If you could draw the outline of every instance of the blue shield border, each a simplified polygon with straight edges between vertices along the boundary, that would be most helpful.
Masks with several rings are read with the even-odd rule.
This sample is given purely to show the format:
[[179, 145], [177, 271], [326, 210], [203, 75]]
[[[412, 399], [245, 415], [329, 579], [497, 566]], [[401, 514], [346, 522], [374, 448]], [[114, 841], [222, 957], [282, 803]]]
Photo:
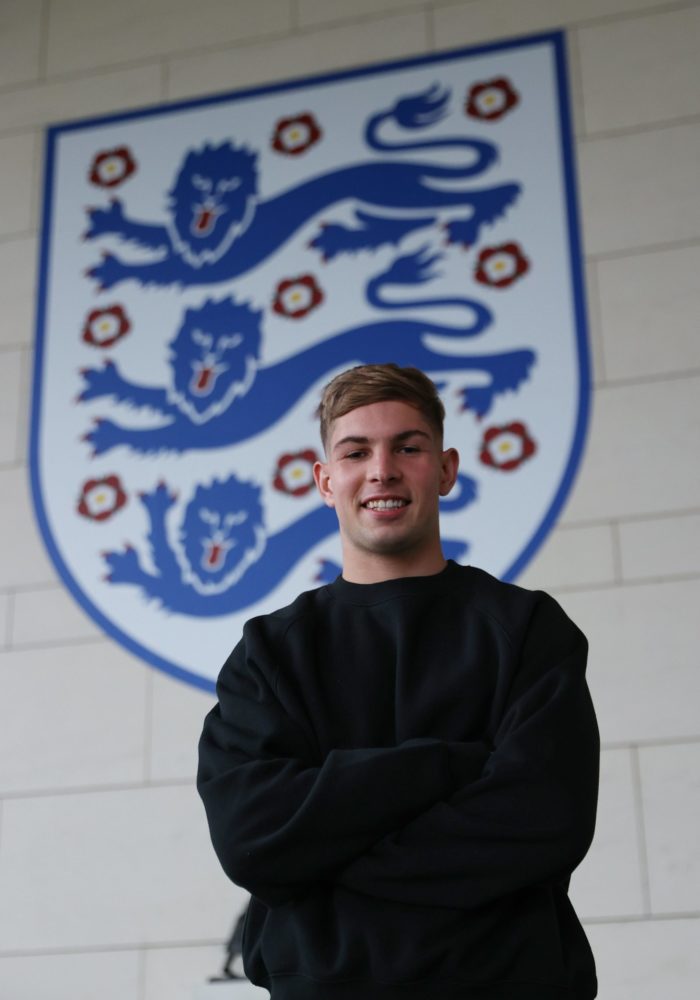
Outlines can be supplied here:
[[176, 665], [133, 639], [110, 621], [76, 582], [67, 567], [49, 527], [39, 474], [39, 457], [47, 298], [50, 264], [49, 235], [54, 212], [53, 198], [57, 141], [63, 133], [109, 123], [192, 109], [228, 101], [285, 91], [290, 88], [328, 83], [452, 60], [460, 56], [472, 56], [528, 46], [549, 44], [553, 51], [557, 85], [561, 163], [566, 193], [566, 218], [570, 252], [569, 259], [579, 377], [576, 424], [569, 460], [549, 506], [536, 530], [502, 576], [507, 580], [514, 580], [533, 557], [552, 528], [570, 492], [582, 458], [590, 411], [590, 365], [575, 177], [575, 169], [566, 66], [565, 40], [563, 32], [552, 32], [475, 46], [333, 73], [295, 79], [273, 84], [116, 114], [55, 125], [47, 130], [36, 330], [36, 344], [31, 415], [30, 460], [31, 486], [36, 515], [46, 548], [65, 585], [78, 602], [105, 632], [130, 651], [155, 667], [204, 690], [214, 691], [214, 683], [208, 679]]

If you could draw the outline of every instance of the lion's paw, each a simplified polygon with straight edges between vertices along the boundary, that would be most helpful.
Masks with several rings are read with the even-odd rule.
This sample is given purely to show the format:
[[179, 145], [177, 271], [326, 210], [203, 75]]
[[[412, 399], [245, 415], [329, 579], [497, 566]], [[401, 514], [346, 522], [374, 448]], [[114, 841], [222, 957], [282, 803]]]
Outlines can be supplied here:
[[105, 253], [101, 262], [88, 270], [87, 275], [98, 283], [100, 290], [105, 290], [109, 289], [124, 279], [128, 275], [124, 266], [113, 254]]
[[475, 217], [468, 219], [457, 219], [447, 222], [445, 226], [448, 244], [459, 244], [466, 248], [473, 246], [477, 239], [479, 227], [479, 220]]
[[106, 552], [102, 554], [108, 570], [106, 578], [110, 583], [142, 583], [144, 574], [140, 566], [137, 551], [132, 547], [127, 545], [123, 552]]
[[84, 235], [84, 239], [92, 239], [105, 234], [123, 233], [125, 223], [121, 200], [112, 198], [108, 209], [96, 207], [87, 209], [88, 221], [88, 227]]
[[140, 499], [152, 519], [160, 517], [177, 502], [177, 493], [169, 491], [168, 487], [164, 482], [160, 482], [155, 489], [149, 492], [140, 494]]
[[82, 438], [93, 448], [93, 457], [103, 453], [119, 445], [124, 443], [124, 435], [123, 428], [106, 419], [98, 419], [92, 429]]
[[78, 402], [84, 402], [96, 398], [116, 393], [119, 382], [115, 365], [112, 361], [106, 360], [102, 369], [83, 369], [80, 373], [83, 379], [84, 387], [78, 396]]

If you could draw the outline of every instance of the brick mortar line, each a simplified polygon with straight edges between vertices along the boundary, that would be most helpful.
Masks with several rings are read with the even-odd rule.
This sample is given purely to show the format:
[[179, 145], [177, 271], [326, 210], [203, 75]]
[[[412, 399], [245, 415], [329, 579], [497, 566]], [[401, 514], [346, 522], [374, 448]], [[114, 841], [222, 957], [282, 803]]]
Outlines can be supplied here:
[[[291, 3], [290, 30], [266, 32], [224, 42], [216, 42], [190, 48], [178, 49], [115, 63], [109, 63], [76, 71], [66, 71], [49, 74], [45, 65], [38, 78], [0, 87], [0, 95], [62, 82], [79, 81], [113, 72], [157, 64], [163, 60], [192, 57], [281, 40], [309, 34], [315, 34], [350, 25], [373, 24], [422, 12], [432, 15], [450, 9], [468, 9], [467, 3], [457, 4], [448, 1], [427, 0], [396, 9], [390, 8], [358, 16], [311, 23], [295, 23], [295, 4]], [[604, 14], [585, 19], [577, 19], [564, 24], [557, 20], [551, 24], [526, 26], [517, 34], [524, 36], [535, 33], [547, 32], [562, 27], [566, 32], [600, 24], [623, 22], [663, 14], [698, 8], [698, 0], [686, 0], [675, 4], [661, 4], [645, 9]], [[49, 2], [43, 1], [40, 49], [42, 44], [48, 48], [48, 28]], [[512, 32], [506, 31], [474, 43], [476, 46], [512, 37]], [[45, 61], [48, 53], [44, 51], [39, 57]]]
[[146, 953], [144, 949], [140, 948], [137, 954], [137, 991], [138, 995], [137, 1000], [145, 1000], [146, 996], [147, 984]]
[[20, 950], [10, 950], [0, 949], [0, 959], [46, 957], [69, 955], [87, 955], [107, 953], [138, 952], [146, 952], [156, 950], [174, 950], [182, 948], [205, 947], [224, 947], [226, 943], [226, 938], [218, 939], [205, 938], [180, 941], [167, 941], [147, 943], [139, 942], [120, 944], [101, 944], [69, 947]]
[[105, 634], [94, 636], [88, 636], [65, 639], [30, 641], [11, 645], [5, 652], [32, 652], [45, 649], [49, 650], [56, 649], [56, 650], [75, 647], [80, 647], [92, 645], [106, 646], [115, 642]]
[[155, 705], [154, 690], [154, 670], [150, 669], [145, 679], [145, 685], [143, 711], [143, 725], [144, 729], [143, 750], [143, 781], [149, 785], [153, 782], [152, 773], [153, 751], [154, 709]]
[[[0, 87], [0, 100], [4, 93], [19, 93], [24, 90], [36, 89], [54, 84], [74, 82], [84, 82], [107, 75], [152, 66], [157, 67], [158, 63], [228, 52], [304, 36], [318, 34], [350, 25], [375, 24], [429, 11], [429, 7], [424, 2], [405, 9], [394, 10], [390, 9], [366, 14], [355, 18], [297, 27], [292, 26], [289, 30], [267, 32], [234, 39], [227, 42], [218, 41], [189, 48], [170, 50], [119, 62], [111, 62], [78, 70], [55, 72], [32, 80]], [[304, 70], [301, 78], [331, 72], [327, 69]], [[232, 92], [248, 88], [244, 85], [233, 88]], [[189, 99], [178, 97], [170, 100], [180, 101]], [[199, 99], [200, 95], [193, 94], [192, 99]], [[272, 78], [271, 83], [279, 82]], [[250, 84], [256, 87], [260, 84]]]
[[[201, 948], [225, 948], [226, 938], [220, 939], [200, 939], [178, 942], [168, 941], [149, 943], [104, 944], [91, 946], [79, 946], [59, 948], [16, 950], [0, 950], [0, 960], [23, 959], [50, 957], [130, 953], [135, 953], [145, 956], [148, 952], [162, 950], [176, 951], [180, 949]], [[661, 914], [648, 917], [642, 917], [635, 915], [622, 915], [610, 918], [606, 917], [583, 917], [581, 921], [584, 926], [614, 926], [633, 923], [665, 923], [683, 920], [699, 920], [700, 911], [691, 911], [687, 913], [673, 914]]]
[[[225, 947], [226, 938], [205, 938], [177, 941], [131, 942], [120, 944], [103, 944], [56, 948], [18, 950], [0, 949], [0, 959], [47, 957], [69, 955], [90, 955], [108, 953], [146, 952], [160, 950], [175, 950], [187, 948]], [[700, 911], [688, 911], [656, 914], [645, 916], [633, 914], [624, 914], [608, 917], [582, 917], [582, 923], [586, 926], [616, 925], [635, 923], [665, 923], [684, 920], [700, 920]]]
[[584, 131], [577, 134], [575, 142], [583, 144], [588, 142], [605, 141], [610, 139], [643, 134], [689, 125], [700, 124], [700, 115], [695, 114], [691, 115], [680, 115], [627, 126], [621, 126], [611, 129], [600, 130], [589, 132]]
[[[0, 803], [31, 800], [112, 793], [118, 793], [169, 788], [189, 788], [194, 793], [194, 775], [188, 777], [165, 779], [156, 779], [146, 782], [124, 782], [107, 785], [67, 786], [63, 788], [0, 792]], [[700, 735], [692, 737], [682, 737], [675, 739], [646, 741], [637, 740], [622, 744], [610, 744], [603, 742], [600, 747], [603, 752], [625, 750], [629, 751], [680, 746], [692, 746], [700, 744]]]
[[0, 803], [79, 796], [140, 791], [168, 788], [189, 788], [195, 794], [195, 776], [173, 779], [157, 779], [149, 781], [128, 782], [100, 785], [76, 786], [66, 786], [53, 789], [48, 788], [22, 791], [8, 791], [0, 792]]
[[582, 917], [581, 921], [584, 926], [599, 925], [611, 925], [637, 923], [661, 923], [685, 920], [700, 920], [700, 911], [681, 912], [655, 913], [646, 915], [622, 914], [610, 917]]
[[18, 343], [0, 344], [0, 354], [3, 354], [13, 352], [22, 353], [33, 352], [33, 345], [29, 343], [16, 342]]
[[[595, 15], [584, 19], [573, 19], [568, 22], [563, 22], [558, 18], [544, 25], [535, 24], [523, 27], [516, 35], [527, 35], [544, 33], [561, 28], [567, 31], [577, 28], [628, 21], [660, 14], [692, 9], [698, 6], [698, 0], [679, 0], [674, 4], [658, 4], [649, 8]], [[402, 8], [388, 8], [374, 15], [409, 12], [422, 6], [434, 13], [452, 10], [464, 9], [469, 10], [469, 0], [460, 3], [453, 0], [427, 0], [422, 4], [418, 2]], [[300, 24], [300, 29], [344, 25], [369, 19], [373, 15], [361, 15], [353, 17], [339, 17], [335, 19], [311, 24]], [[509, 31], [477, 41], [474, 45], [486, 44], [490, 41], [514, 37], [513, 32]]]
[[695, 736], [690, 736], [670, 738], [661, 738], [646, 740], [632, 740], [618, 743], [607, 741], [601, 743], [601, 751], [637, 750], [658, 749], [658, 748], [684, 746], [693, 746], [700, 743], [700, 734]]
[[50, 0], [42, 0], [40, 16], [40, 31], [38, 57], [38, 77], [39, 85], [44, 84], [46, 80], [48, 61], [48, 51], [50, 27]]
[[157, 67], [160, 62], [205, 54], [212, 51], [226, 51], [232, 48], [240, 49], [272, 40], [276, 41], [296, 35], [295, 31], [276, 31], [252, 36], [227, 42], [220, 41], [197, 47], [160, 52], [156, 52], [146, 56], [139, 56], [119, 62], [109, 62], [76, 70], [67, 70], [50, 73], [32, 80], [0, 86], [0, 100], [4, 94], [19, 93], [24, 90], [38, 89], [56, 84], [76, 82], [88, 82], [92, 79], [120, 73], [124, 73], [140, 68]]
[[[34, 140], [34, 148], [42, 145], [40, 141], [45, 130], [45, 126], [34, 124], [35, 125], [13, 126], [0, 130], [0, 140], [15, 138], [19, 136], [28, 135], [32, 136]], [[11, 233], [10, 232], [9, 236], [13, 238], [15, 234]]]
[[6, 625], [5, 633], [6, 651], [10, 651], [12, 647], [12, 640], [16, 613], [15, 603], [16, 599], [15, 594], [10, 592], [7, 596], [8, 600], [7, 606]]
[[619, 586], [624, 582], [623, 564], [623, 557], [621, 540], [620, 536], [619, 523], [613, 523], [611, 526], [611, 543], [613, 566], [614, 581]]
[[675, 250], [692, 249], [700, 247], [700, 239], [696, 238], [678, 240], [608, 251], [587, 253], [585, 257], [586, 261], [591, 264], [604, 263], [608, 261], [646, 256], [666, 252], [671, 252]]
[[607, 374], [607, 360], [605, 354], [605, 343], [603, 331], [602, 304], [600, 290], [600, 280], [598, 262], [592, 259], [584, 258], [585, 302], [587, 309], [586, 321], [589, 347], [589, 361], [591, 386], [594, 390], [598, 381], [606, 382]]
[[24, 461], [26, 454], [29, 450], [29, 444], [31, 425], [31, 406], [33, 383], [33, 368], [34, 352], [32, 347], [26, 345], [19, 350], [19, 392], [18, 407], [15, 416], [15, 445], [14, 452], [16, 461]]
[[639, 874], [642, 893], [642, 903], [646, 915], [650, 915], [652, 911], [651, 886], [644, 805], [643, 786], [639, 753], [639, 746], [632, 748], [631, 756], [632, 770], [633, 804], [637, 844], [639, 859]]
[[[564, 584], [548, 588], [553, 592], [598, 592], [606, 589], [613, 590], [689, 582], [694, 582], [700, 578], [700, 571], [680, 573], [616, 580], [609, 580], [579, 584]], [[22, 642], [15, 644], [6, 651], [20, 652], [41, 649], [56, 649], [93, 644], [103, 644], [113, 641], [105, 634]], [[66, 589], [59, 583], [42, 583], [34, 585], [24, 585], [0, 587], [0, 596], [14, 597], [21, 594], [39, 594]], [[588, 522], [575, 525], [564, 525], [558, 530], [573, 531], [590, 527], [613, 527], [626, 521], [616, 521]], [[700, 512], [693, 511], [689, 514], [670, 514], [652, 518], [645, 516], [630, 519], [630, 523], [648, 520], [667, 520], [685, 516], [692, 516]]]
[[601, 381], [594, 381], [594, 389], [602, 389], [655, 384], [666, 382], [676, 382], [697, 379], [700, 375], [700, 368], [690, 368], [656, 375], [636, 376], [625, 378], [611, 378]]
[[434, 54], [437, 52], [434, 10], [429, 4], [423, 8], [424, 12], [426, 48], [428, 54]]
[[159, 59], [159, 101], [162, 103], [167, 103], [168, 99], [168, 95], [170, 88], [170, 66], [166, 58]]
[[[76, 71], [67, 71], [44, 75], [34, 80], [0, 87], [0, 95], [63, 82], [84, 81], [113, 73], [151, 66], [174, 59], [190, 58], [275, 42], [307, 35], [317, 34], [345, 27], [389, 21], [421, 13], [428, 15], [432, 23], [434, 14], [452, 8], [467, 7], [463, 4], [422, 2], [397, 9], [390, 8], [353, 17], [343, 17], [321, 22], [295, 24], [294, 5], [292, 5], [291, 30], [267, 32], [225, 42], [216, 42], [185, 49], [179, 49]], [[566, 31], [572, 32], [579, 28], [604, 23], [612, 23], [697, 7], [697, 2], [676, 4], [672, 6], [664, 5], [639, 11], [621, 12], [580, 20], [574, 20], [564, 26]], [[694, 120], [698, 116], [683, 116], [682, 118], [664, 119], [652, 125], [632, 126], [623, 130], [626, 134], [630, 131], [669, 126], [679, 121]], [[550, 31], [562, 25], [558, 20], [553, 25], [524, 27], [520, 33], [524, 36], [534, 33]], [[581, 140], [618, 135], [618, 129], [579, 135]], [[504, 32], [475, 43], [475, 45], [511, 38], [512, 32]], [[435, 44], [429, 29], [426, 49], [433, 52]]]
[[548, 586], [545, 582], [545, 589], [549, 589], [553, 595], [562, 594], [597, 592], [606, 590], [615, 591], [627, 588], [634, 589], [645, 586], [656, 586], [679, 583], [694, 582], [700, 579], [700, 572], [684, 574], [677, 574], [665, 576], [648, 577], [639, 579], [602, 581], [597, 583], [577, 584], [563, 584], [555, 586]]
[[664, 520], [700, 514], [700, 506], [693, 506], [662, 511], [643, 513], [632, 513], [599, 518], [583, 519], [578, 521], [558, 523], [556, 526], [557, 530], [573, 530], [581, 527], [604, 526], [616, 524], [623, 525], [627, 523], [636, 523], [649, 520]]
[[[0, 234], [0, 245], [9, 244], [29, 239], [36, 240], [39, 234], [37, 229], [32, 229], [14, 233], [4, 234]], [[31, 293], [29, 297], [33, 297]]]

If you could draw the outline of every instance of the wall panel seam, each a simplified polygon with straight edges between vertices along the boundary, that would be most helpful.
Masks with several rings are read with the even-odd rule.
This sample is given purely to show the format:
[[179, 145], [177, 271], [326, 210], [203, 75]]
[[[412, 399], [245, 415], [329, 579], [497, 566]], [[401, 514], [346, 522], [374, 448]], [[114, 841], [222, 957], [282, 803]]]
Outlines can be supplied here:
[[700, 124], [700, 114], [694, 114], [660, 119], [649, 122], [640, 123], [632, 126], [623, 126], [618, 128], [582, 134], [577, 137], [577, 143], [584, 144], [594, 142], [664, 131], [675, 128]]
[[651, 894], [646, 831], [643, 798], [643, 790], [638, 746], [633, 746], [632, 751], [632, 760], [634, 807], [636, 825], [643, 907], [646, 915], [650, 916], [652, 911], [651, 902]]

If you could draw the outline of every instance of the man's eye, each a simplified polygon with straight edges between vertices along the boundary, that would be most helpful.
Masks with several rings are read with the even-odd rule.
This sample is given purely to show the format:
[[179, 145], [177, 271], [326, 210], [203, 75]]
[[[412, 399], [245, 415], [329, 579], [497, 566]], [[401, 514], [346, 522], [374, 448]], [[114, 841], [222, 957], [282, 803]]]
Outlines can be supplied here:
[[357, 450], [359, 451], [354, 451], [347, 453], [345, 457], [349, 459], [355, 459], [360, 458], [364, 456], [365, 452]]
[[416, 453], [421, 450], [416, 446], [405, 445], [399, 450], [409, 454]]

